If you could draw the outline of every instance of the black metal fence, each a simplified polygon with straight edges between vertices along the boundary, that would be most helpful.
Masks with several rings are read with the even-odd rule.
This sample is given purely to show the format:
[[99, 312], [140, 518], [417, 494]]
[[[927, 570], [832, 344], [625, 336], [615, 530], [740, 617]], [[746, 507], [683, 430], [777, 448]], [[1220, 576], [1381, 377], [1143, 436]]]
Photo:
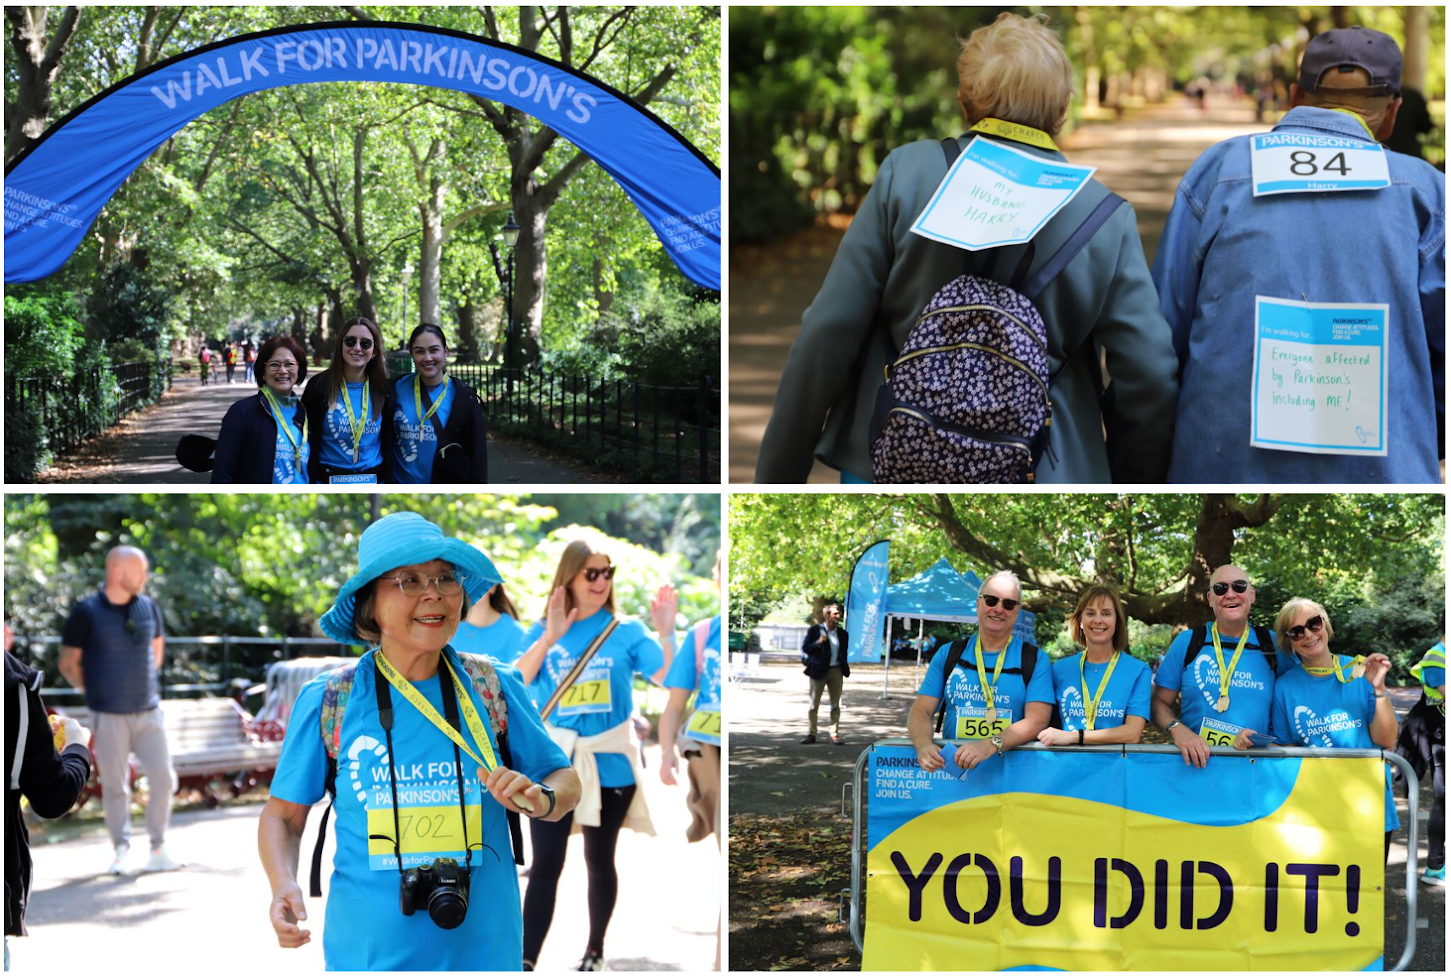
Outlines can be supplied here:
[[512, 433], [580, 456], [597, 465], [642, 475], [647, 481], [719, 484], [721, 475], [721, 399], [719, 386], [705, 376], [692, 386], [660, 386], [627, 379], [604, 380], [537, 369], [509, 369], [491, 364], [451, 364], [450, 373], [474, 388], [484, 402], [486, 420], [491, 429]]
[[[126, 414], [159, 398], [171, 384], [172, 373], [170, 360], [119, 363], [107, 369], [95, 368], [68, 376], [5, 376], [6, 456], [6, 480], [34, 480], [34, 469], [24, 478], [25, 469], [45, 455], [60, 455], [111, 426]], [[11, 434], [25, 430], [34, 434], [25, 445], [11, 444]]]

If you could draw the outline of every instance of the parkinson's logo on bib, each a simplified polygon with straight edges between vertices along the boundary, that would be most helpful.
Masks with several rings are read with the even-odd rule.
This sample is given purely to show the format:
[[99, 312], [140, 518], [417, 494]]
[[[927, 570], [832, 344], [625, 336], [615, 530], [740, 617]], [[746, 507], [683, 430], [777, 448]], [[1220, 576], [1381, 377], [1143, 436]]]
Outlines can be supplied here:
[[1026, 243], [1088, 183], [1096, 167], [1078, 166], [1033, 155], [981, 138], [975, 138], [963, 150], [910, 230], [915, 234], [971, 251]]
[[1326, 192], [1381, 189], [1390, 185], [1387, 160], [1383, 147], [1376, 143], [1340, 137], [1291, 133], [1270, 133], [1251, 136], [1251, 154], [1253, 193], [1255, 197], [1288, 193]]
[[1388, 304], [1312, 303], [1256, 296], [1250, 442], [1252, 447], [1307, 453], [1382, 456], [1387, 454], [1386, 412]]

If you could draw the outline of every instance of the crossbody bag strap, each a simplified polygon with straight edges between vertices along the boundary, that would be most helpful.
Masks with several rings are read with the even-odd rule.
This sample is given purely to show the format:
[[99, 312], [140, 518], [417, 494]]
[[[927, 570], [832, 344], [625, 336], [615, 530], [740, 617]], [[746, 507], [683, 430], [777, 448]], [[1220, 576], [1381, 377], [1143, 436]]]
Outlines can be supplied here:
[[541, 719], [547, 719], [562, 698], [583, 673], [589, 663], [603, 644], [614, 631], [619, 623], [618, 618], [613, 618], [603, 631], [591, 643], [540, 711]]
[[[1068, 265], [1125, 200], [1117, 194], [1109, 193], [1095, 208], [1063, 245], [1049, 258], [1047, 263], [1020, 289], [1026, 298], [1035, 303], [1042, 292]], [[1092, 343], [1092, 330], [1072, 352], [1065, 357], [1062, 364], [1049, 378], [1050, 386], [1067, 366], [1082, 350], [1084, 346]], [[1096, 381], [1096, 387], [1102, 384]]]

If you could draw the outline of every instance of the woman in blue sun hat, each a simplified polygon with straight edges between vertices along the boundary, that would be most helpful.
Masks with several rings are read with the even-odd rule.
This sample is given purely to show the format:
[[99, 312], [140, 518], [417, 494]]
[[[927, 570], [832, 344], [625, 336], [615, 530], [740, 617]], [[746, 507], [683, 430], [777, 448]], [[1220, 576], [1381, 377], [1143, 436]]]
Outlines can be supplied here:
[[282, 947], [299, 947], [311, 939], [296, 865], [309, 809], [328, 792], [330, 758], [335, 756], [336, 851], [322, 944], [328, 970], [520, 970], [523, 962], [520, 900], [506, 809], [540, 820], [561, 820], [578, 802], [579, 782], [562, 750], [549, 738], [518, 678], [479, 659], [464, 660], [449, 644], [464, 614], [500, 577], [488, 558], [413, 512], [381, 518], [360, 536], [358, 572], [344, 584], [320, 626], [335, 641], [369, 647], [355, 666], [314, 678], [298, 697], [259, 828], [259, 849], [273, 892], [269, 916]]

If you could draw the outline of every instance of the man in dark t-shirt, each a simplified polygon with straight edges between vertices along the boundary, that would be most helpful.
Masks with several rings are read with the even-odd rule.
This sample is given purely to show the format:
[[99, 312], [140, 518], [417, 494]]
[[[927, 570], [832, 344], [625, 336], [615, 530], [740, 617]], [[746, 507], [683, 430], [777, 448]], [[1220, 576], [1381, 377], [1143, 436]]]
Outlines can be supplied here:
[[63, 629], [59, 670], [74, 687], [84, 691], [91, 718], [98, 772], [105, 787], [102, 795], [106, 825], [116, 852], [108, 873], [124, 874], [130, 845], [130, 802], [129, 757], [135, 753], [150, 784], [146, 816], [152, 851], [143, 871], [170, 871], [182, 866], [168, 855], [163, 844], [176, 785], [160, 704], [159, 673], [164, 653], [163, 621], [156, 602], [142, 593], [148, 578], [148, 560], [140, 549], [120, 545], [107, 553], [104, 585], [74, 607]]

